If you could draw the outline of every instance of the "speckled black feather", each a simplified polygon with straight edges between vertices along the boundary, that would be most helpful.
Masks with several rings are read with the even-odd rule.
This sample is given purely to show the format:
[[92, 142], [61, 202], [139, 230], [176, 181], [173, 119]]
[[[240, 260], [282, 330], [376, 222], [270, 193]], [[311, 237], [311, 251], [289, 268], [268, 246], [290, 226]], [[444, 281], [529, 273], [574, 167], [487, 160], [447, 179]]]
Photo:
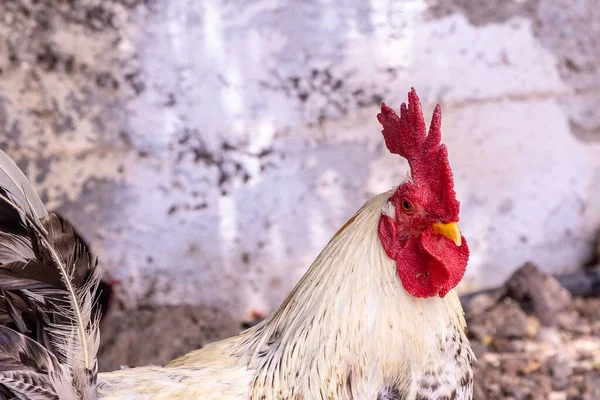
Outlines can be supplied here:
[[97, 321], [100, 314], [91, 311], [91, 304], [97, 290], [99, 275], [96, 262], [92, 261], [87, 246], [81, 244], [78, 235], [67, 220], [47, 212], [33, 191], [25, 177], [4, 153], [0, 152], [0, 399], [63, 400], [94, 399], [97, 374]]
[[6, 327], [0, 327], [0, 379], [3, 383], [0, 387], [0, 400], [3, 395], [7, 398], [26, 395], [28, 399], [59, 399], [52, 389], [51, 377], [60, 371], [60, 366], [56, 357], [45, 348], [28, 337]]

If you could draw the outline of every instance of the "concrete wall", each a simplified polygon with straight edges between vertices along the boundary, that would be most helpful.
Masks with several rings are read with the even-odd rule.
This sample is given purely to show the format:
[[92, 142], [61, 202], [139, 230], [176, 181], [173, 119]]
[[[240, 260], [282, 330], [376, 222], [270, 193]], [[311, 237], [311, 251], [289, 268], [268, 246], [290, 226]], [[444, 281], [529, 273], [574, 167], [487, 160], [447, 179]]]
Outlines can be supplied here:
[[385, 150], [375, 116], [381, 99], [397, 108], [411, 86], [416, 86], [429, 116], [436, 101], [442, 103], [444, 139], [448, 146], [462, 208], [462, 227], [473, 253], [463, 288], [499, 284], [522, 262], [533, 259], [550, 271], [574, 270], [591, 257], [595, 233], [600, 221], [600, 40], [600, 9], [590, 1], [543, 0], [487, 1], [326, 1], [280, 2], [273, 0], [237, 1], [56, 1], [51, 2], [13, 1], [0, 4], [0, 146], [17, 159], [50, 206], [68, 216], [88, 239], [106, 268], [124, 283], [121, 294], [130, 305], [153, 303], [203, 303], [225, 308], [240, 318], [252, 310], [266, 312], [279, 303], [340, 225], [370, 196], [401, 182], [407, 164]]

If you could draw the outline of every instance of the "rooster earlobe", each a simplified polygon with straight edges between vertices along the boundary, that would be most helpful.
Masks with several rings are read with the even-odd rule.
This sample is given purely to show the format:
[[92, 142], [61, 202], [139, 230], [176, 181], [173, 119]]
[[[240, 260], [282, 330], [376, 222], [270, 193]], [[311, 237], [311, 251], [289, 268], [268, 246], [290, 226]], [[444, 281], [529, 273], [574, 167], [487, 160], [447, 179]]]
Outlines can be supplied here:
[[395, 259], [399, 250], [396, 239], [396, 228], [393, 220], [389, 216], [382, 214], [379, 221], [378, 230], [379, 237], [383, 247], [386, 253], [390, 258]]

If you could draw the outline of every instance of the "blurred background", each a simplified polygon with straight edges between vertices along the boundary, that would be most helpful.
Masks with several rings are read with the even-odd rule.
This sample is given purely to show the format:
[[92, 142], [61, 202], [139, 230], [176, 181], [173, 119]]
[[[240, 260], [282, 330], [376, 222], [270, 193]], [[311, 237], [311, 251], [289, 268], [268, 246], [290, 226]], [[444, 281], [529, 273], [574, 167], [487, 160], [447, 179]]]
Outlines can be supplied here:
[[[473, 252], [461, 292], [501, 285], [523, 262], [532, 261], [547, 273], [573, 272], [594, 264], [600, 215], [600, 8], [595, 0], [403, 0], [303, 1], [63, 0], [0, 1], [0, 145], [30, 177], [47, 205], [72, 221], [115, 283], [116, 302], [127, 317], [113, 323], [106, 331], [147, 328], [160, 337], [163, 328], [177, 331], [173, 346], [195, 346], [201, 334], [211, 339], [238, 331], [240, 323], [267, 314], [280, 303], [337, 229], [370, 197], [400, 183], [408, 170], [405, 162], [385, 149], [376, 117], [381, 100], [397, 109], [412, 85], [419, 93], [428, 120], [435, 103], [442, 104], [444, 140], [448, 147], [461, 206], [461, 227]], [[120, 361], [132, 345], [120, 337], [111, 337], [111, 345], [121, 344]], [[146, 362], [131, 354], [128, 363]]]

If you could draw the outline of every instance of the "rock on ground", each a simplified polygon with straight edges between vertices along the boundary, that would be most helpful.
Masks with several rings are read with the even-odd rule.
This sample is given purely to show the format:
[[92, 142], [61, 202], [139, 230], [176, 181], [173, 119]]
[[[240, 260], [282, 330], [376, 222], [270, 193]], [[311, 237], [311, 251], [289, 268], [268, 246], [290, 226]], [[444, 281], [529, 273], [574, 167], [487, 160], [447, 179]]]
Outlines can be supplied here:
[[508, 296], [516, 300], [524, 311], [535, 316], [544, 326], [553, 326], [557, 323], [556, 318], [558, 313], [567, 309], [571, 300], [571, 296], [569, 292], [561, 286], [559, 282], [550, 275], [543, 273], [532, 263], [527, 263], [516, 271], [505, 284], [506, 291]]

